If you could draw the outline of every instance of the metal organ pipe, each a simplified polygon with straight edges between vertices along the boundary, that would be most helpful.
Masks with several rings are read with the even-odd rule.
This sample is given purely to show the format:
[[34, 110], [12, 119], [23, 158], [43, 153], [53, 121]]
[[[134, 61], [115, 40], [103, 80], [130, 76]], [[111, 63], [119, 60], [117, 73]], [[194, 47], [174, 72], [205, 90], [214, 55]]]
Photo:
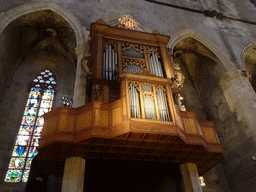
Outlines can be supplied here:
[[114, 49], [112, 49], [112, 80], [114, 80], [114, 76], [115, 66], [115, 56]]
[[106, 53], [106, 68], [105, 66], [106, 70], [106, 79], [108, 79], [108, 72], [109, 68], [108, 70], [109, 63], [108, 65], [109, 61], [109, 50], [107, 46]]
[[112, 70], [112, 58], [111, 54], [112, 56], [111, 45], [108, 45], [109, 50], [108, 54], [109, 52], [109, 64], [108, 62], [109, 66], [108, 69], [109, 67], [109, 78], [107, 79], [111, 80], [112, 78], [112, 72], [111, 74]]
[[159, 76], [158, 73], [158, 68], [156, 60], [155, 54], [156, 53], [152, 52], [153, 64], [155, 68], [155, 75], [158, 76]]
[[118, 66], [117, 53], [116, 51], [115, 54], [115, 65], [116, 79], [115, 79], [116, 81], [118, 77], [117, 76], [119, 71], [117, 70], [119, 69]]
[[165, 93], [164, 95], [164, 91], [162, 91], [164, 103], [166, 116], [167, 116], [167, 121], [170, 121], [169, 111], [168, 106], [166, 95]]
[[103, 79], [106, 79], [106, 51], [104, 51], [103, 54]]

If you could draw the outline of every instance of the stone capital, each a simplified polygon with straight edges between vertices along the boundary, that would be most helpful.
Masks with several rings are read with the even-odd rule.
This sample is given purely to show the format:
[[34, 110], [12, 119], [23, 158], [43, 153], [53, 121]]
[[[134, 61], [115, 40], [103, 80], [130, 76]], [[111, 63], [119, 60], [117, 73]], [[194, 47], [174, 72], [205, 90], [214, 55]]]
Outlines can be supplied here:
[[75, 52], [76, 56], [77, 56], [84, 55], [82, 56], [87, 55], [85, 54], [89, 52], [89, 51], [86, 47], [77, 47], [76, 49], [75, 47]]

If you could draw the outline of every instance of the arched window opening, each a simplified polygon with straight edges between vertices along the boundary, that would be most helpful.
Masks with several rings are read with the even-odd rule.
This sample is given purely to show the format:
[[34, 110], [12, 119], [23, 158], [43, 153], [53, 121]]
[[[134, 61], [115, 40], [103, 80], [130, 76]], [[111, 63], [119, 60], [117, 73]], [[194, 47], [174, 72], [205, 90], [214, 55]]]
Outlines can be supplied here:
[[37, 78], [33, 80], [32, 85], [27, 102], [18, 134], [9, 164], [7, 174], [6, 172], [5, 182], [27, 182], [31, 165], [31, 161], [38, 154], [37, 148], [39, 145], [38, 141], [41, 136], [42, 131], [44, 123], [44, 114], [51, 111], [54, 95], [54, 91], [56, 84], [53, 73], [48, 70], [43, 70]]

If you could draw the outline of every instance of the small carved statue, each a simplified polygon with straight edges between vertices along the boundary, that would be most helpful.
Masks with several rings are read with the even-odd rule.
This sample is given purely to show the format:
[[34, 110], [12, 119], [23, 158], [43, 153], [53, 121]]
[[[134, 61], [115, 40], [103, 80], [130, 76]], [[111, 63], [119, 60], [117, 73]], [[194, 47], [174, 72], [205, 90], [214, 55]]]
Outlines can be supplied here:
[[95, 100], [99, 100], [101, 97], [101, 85], [97, 84], [94, 84], [92, 88], [92, 93], [93, 97]]

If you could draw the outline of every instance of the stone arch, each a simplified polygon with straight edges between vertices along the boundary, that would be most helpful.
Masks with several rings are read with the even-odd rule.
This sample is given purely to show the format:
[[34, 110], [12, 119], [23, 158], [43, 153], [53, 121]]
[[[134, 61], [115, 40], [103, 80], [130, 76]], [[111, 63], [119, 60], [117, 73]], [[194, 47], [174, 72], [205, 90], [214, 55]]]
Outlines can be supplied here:
[[0, 24], [0, 35], [1, 35], [5, 28], [12, 22], [18, 18], [22, 16], [36, 11], [49, 10], [55, 12], [64, 18], [72, 27], [76, 35], [76, 44], [77, 48], [83, 47], [85, 42], [82, 25], [79, 22], [76, 17], [75, 17], [68, 11], [63, 9], [59, 6], [51, 2], [44, 2], [42, 3], [31, 3], [24, 5], [19, 6], [12, 9], [4, 13], [0, 16], [1, 23]]
[[230, 71], [232, 71], [237, 70], [233, 67], [235, 66], [231, 61], [221, 50], [221, 49], [209, 40], [200, 34], [194, 31], [186, 29], [173, 36], [170, 40], [168, 44], [168, 48], [174, 49], [175, 45], [181, 40], [185, 38], [190, 37], [194, 39], [202, 44], [206, 47], [218, 58], [220, 62], [218, 64], [225, 72]]
[[256, 43], [254, 42], [252, 43], [250, 43], [246, 45], [242, 48], [240, 57], [243, 65], [244, 69], [246, 69], [246, 66], [244, 57], [246, 52], [253, 48], [256, 48]]

